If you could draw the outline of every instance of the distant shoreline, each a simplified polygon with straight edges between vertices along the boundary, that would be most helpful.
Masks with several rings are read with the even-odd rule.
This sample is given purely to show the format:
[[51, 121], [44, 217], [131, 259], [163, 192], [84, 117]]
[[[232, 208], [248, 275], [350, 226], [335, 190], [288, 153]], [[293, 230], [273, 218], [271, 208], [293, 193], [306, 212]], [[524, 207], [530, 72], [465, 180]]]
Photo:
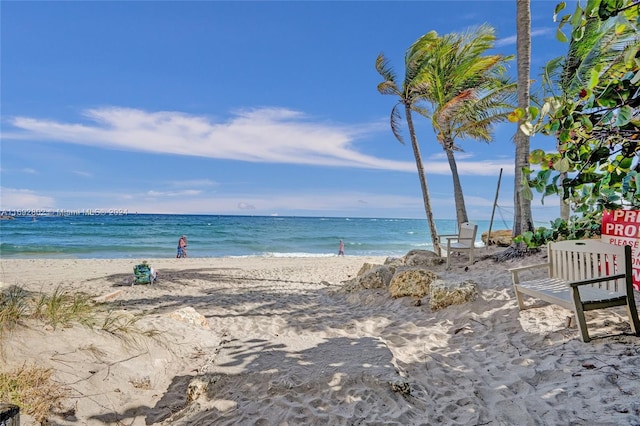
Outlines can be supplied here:
[[[176, 256], [177, 241], [180, 235], [188, 236], [188, 253], [190, 257], [213, 258], [242, 257], [331, 257], [338, 254], [340, 240], [344, 240], [345, 256], [402, 256], [413, 249], [429, 250], [433, 248], [427, 221], [422, 219], [325, 217], [247, 216], [213, 215], [171, 215], [135, 214], [129, 215], [40, 216], [34, 222], [31, 217], [23, 216], [10, 221], [0, 221], [0, 257], [20, 259], [40, 259], [171, 258]], [[457, 234], [457, 222], [453, 220], [436, 220], [439, 234]], [[489, 228], [490, 221], [476, 221], [479, 227], [475, 245], [482, 246], [481, 234]], [[491, 230], [505, 229], [503, 224], [495, 222]]]

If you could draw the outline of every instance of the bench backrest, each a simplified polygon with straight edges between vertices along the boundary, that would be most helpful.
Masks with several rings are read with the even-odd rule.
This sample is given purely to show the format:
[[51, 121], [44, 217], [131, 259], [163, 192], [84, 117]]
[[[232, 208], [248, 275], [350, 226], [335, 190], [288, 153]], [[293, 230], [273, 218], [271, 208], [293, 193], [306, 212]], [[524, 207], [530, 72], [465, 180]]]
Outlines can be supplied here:
[[477, 232], [477, 224], [472, 224], [468, 222], [465, 222], [460, 225], [458, 241], [462, 243], [469, 244], [470, 246], [474, 246]]
[[548, 256], [550, 264], [550, 273], [552, 277], [560, 278], [567, 281], [576, 281], [616, 274], [625, 274], [625, 277], [613, 280], [596, 282], [593, 286], [611, 291], [625, 293], [632, 291], [631, 256], [630, 246], [616, 246], [596, 240], [568, 240], [548, 244]]

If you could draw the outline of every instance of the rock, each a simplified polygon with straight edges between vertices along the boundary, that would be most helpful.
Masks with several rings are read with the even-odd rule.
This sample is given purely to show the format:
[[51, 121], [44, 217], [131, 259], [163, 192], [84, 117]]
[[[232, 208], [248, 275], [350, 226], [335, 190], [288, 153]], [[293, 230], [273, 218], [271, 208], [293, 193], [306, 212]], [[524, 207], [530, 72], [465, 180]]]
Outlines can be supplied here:
[[484, 232], [481, 237], [482, 241], [487, 245], [496, 245], [500, 247], [509, 247], [512, 242], [512, 230], [496, 230], [491, 232], [491, 237], [487, 243], [488, 231]]
[[397, 265], [402, 264], [404, 263], [402, 258], [392, 257], [387, 257], [385, 260], [384, 265]]
[[206, 397], [209, 389], [211, 385], [216, 383], [219, 379], [219, 376], [209, 376], [206, 375], [193, 378], [188, 385], [186, 393], [187, 393], [187, 401], [192, 402], [202, 397]]
[[384, 262], [384, 266], [388, 267], [391, 271], [392, 275], [396, 273], [397, 268], [404, 266], [404, 260], [401, 258], [388, 257]]
[[369, 268], [361, 275], [360, 274], [355, 278], [344, 282], [344, 285], [342, 289], [343, 292], [351, 292], [364, 289], [388, 288], [390, 282], [393, 274], [388, 267], [381, 265], [374, 265]]
[[381, 265], [377, 264], [367, 263], [364, 263], [361, 267], [357, 274], [357, 277], [359, 277], [365, 274], [373, 268]]
[[429, 294], [431, 283], [437, 279], [437, 275], [433, 272], [425, 269], [412, 267], [404, 267], [399, 269], [398, 269], [391, 279], [389, 287], [389, 291], [392, 297], [397, 298], [399, 297], [410, 296], [421, 298]]
[[361, 288], [365, 289], [386, 288], [388, 287], [392, 277], [392, 275], [388, 267], [379, 265], [371, 269], [366, 273], [358, 278], [359, 284]]
[[396, 381], [390, 382], [389, 383], [391, 387], [392, 391], [401, 393], [406, 395], [410, 395], [411, 393], [411, 387], [409, 382], [397, 380]]
[[171, 313], [168, 316], [173, 319], [190, 324], [200, 326], [204, 328], [209, 329], [209, 325], [207, 319], [203, 315], [199, 313], [192, 307], [185, 307]]
[[462, 304], [476, 299], [478, 295], [478, 288], [476, 283], [471, 280], [467, 280], [461, 283], [453, 283], [438, 279], [435, 282], [431, 284], [430, 295], [430, 308], [435, 311], [445, 308], [449, 306]]
[[426, 267], [440, 265], [446, 261], [433, 251], [425, 250], [412, 250], [405, 255], [403, 259], [405, 265], [410, 266], [417, 266]]

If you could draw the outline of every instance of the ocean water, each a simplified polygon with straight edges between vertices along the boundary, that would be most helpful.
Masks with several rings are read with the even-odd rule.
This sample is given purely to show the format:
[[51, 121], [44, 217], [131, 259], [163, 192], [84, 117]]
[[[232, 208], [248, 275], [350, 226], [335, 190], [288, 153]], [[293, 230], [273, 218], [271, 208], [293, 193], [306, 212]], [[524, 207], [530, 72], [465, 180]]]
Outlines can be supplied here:
[[[12, 220], [0, 220], [0, 256], [7, 258], [158, 258], [175, 257], [178, 238], [183, 234], [188, 237], [188, 253], [190, 257], [268, 256], [333, 256], [337, 254], [339, 240], [344, 239], [345, 255], [401, 256], [413, 249], [432, 249], [428, 221], [417, 219], [308, 217], [128, 214], [124, 215], [19, 216]], [[456, 220], [436, 220], [439, 234], [455, 234], [457, 227]], [[478, 221], [477, 245], [481, 246], [481, 234], [489, 228], [489, 221]], [[493, 223], [492, 230], [509, 228], [510, 225]]]

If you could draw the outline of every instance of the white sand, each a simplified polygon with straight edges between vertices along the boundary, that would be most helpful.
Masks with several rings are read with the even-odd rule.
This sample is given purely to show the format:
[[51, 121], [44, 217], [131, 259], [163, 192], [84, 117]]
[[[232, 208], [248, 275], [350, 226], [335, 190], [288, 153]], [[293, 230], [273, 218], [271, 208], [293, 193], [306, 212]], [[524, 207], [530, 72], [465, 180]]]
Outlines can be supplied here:
[[[384, 258], [346, 257], [320, 258], [149, 259], [149, 263], [159, 271], [159, 284], [128, 286], [136, 260], [1, 260], [0, 279], [5, 287], [16, 284], [33, 291], [52, 292], [57, 286], [70, 291], [83, 291], [107, 301], [115, 310], [144, 315], [138, 326], [163, 332], [157, 339], [139, 337], [135, 343], [79, 325], [55, 330], [33, 322], [19, 328], [2, 343], [2, 368], [13, 368], [27, 362], [56, 369], [55, 379], [69, 388], [73, 397], [65, 403], [76, 410], [51, 420], [60, 425], [212, 425], [359, 425], [382, 424], [415, 425], [555, 425], [640, 425], [640, 338], [631, 335], [624, 308], [586, 314], [594, 341], [586, 344], [579, 341], [577, 328], [566, 328], [569, 311], [529, 299], [535, 308], [519, 312], [506, 268], [535, 262], [536, 258], [504, 263], [482, 260], [467, 269], [457, 264], [447, 273], [440, 267], [433, 269], [444, 278], [474, 280], [480, 288], [480, 297], [474, 302], [433, 312], [425, 299], [418, 307], [412, 298], [391, 299], [385, 290], [367, 290], [346, 295], [336, 292], [341, 282], [355, 275], [364, 262], [382, 263]], [[206, 318], [206, 324], [191, 324], [168, 317], [170, 313], [189, 306]], [[37, 424], [23, 413], [22, 425]]]

